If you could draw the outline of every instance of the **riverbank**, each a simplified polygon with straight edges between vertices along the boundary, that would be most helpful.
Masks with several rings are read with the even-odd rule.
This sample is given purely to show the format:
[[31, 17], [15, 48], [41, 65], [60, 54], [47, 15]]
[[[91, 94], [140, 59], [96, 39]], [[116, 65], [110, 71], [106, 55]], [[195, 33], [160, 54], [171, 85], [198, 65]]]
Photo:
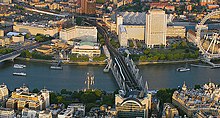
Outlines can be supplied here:
[[156, 64], [170, 64], [181, 63], [194, 62], [198, 62], [201, 60], [199, 59], [193, 59], [191, 60], [186, 60], [172, 61], [167, 61], [153, 62], [136, 62], [136, 65], [143, 65]]
[[[105, 65], [108, 63], [104, 62], [69, 62], [65, 61], [67, 62], [63, 62], [63, 64], [74, 65], [84, 66], [91, 65]], [[56, 63], [59, 61], [55, 60], [48, 60], [38, 59], [34, 59], [26, 58], [18, 57], [15, 59], [25, 61], [39, 62], [48, 63]]]
[[[158, 64], [172, 64], [179, 63], [194, 62], [198, 62], [201, 60], [199, 59], [190, 59], [192, 60], [187, 60], [171, 61], [167, 61], [151, 62], [135, 62], [136, 65], [143, 65]], [[74, 65], [84, 66], [91, 65], [105, 65], [108, 63], [104, 62], [69, 62], [65, 61], [67, 62], [63, 62], [63, 64]], [[55, 60], [49, 60], [37, 59], [33, 59], [27, 58], [17, 57], [16, 59], [24, 61], [40, 62], [49, 63], [56, 63], [59, 61]]]

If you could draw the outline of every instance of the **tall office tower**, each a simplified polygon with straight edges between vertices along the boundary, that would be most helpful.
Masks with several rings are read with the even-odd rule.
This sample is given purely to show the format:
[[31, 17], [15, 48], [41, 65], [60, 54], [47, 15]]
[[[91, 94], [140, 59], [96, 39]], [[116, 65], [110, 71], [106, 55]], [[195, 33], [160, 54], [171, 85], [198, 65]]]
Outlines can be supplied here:
[[167, 14], [164, 13], [166, 12], [160, 9], [151, 9], [153, 10], [149, 10], [149, 11], [146, 15], [146, 31], [145, 42], [148, 48], [152, 48], [156, 46], [165, 45], [166, 45], [166, 39], [167, 23]]
[[81, 13], [86, 14], [95, 14], [96, 12], [96, 0], [81, 0]]
[[119, 31], [120, 25], [123, 25], [123, 16], [119, 15], [117, 15], [116, 18], [116, 33], [119, 34]]

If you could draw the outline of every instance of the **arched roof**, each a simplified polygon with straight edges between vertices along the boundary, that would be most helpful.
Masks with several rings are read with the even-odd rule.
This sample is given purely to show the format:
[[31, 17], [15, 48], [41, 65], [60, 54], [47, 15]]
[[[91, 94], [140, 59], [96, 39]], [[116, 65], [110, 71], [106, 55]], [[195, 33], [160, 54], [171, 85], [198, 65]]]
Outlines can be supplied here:
[[121, 105], [122, 106], [127, 103], [130, 102], [134, 103], [138, 105], [140, 108], [142, 105], [142, 104], [138, 99], [134, 98], [128, 98], [124, 100]]

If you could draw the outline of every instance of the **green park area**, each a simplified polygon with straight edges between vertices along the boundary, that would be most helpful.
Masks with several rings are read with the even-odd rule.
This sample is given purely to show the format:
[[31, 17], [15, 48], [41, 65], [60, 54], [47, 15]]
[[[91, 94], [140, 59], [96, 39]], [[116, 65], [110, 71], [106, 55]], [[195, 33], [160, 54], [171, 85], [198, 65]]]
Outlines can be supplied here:
[[25, 50], [21, 53], [20, 57], [34, 59], [50, 60], [54, 59], [52, 57], [54, 56], [48, 55], [46, 55], [36, 51], [31, 52], [27, 50]]
[[46, 35], [38, 34], [35, 36], [35, 40], [38, 42], [43, 42], [48, 41], [52, 39], [52, 37]]
[[197, 59], [199, 56], [199, 52], [198, 48], [197, 48], [191, 43], [185, 41], [181, 41], [181, 42], [174, 43], [170, 45], [166, 48], [165, 49], [162, 45], [162, 48], [158, 48], [146, 49], [143, 50], [143, 54], [142, 55], [132, 54], [131, 57], [134, 61], [138, 61], [143, 62], [148, 61], [148, 62], [165, 61], [176, 61], [190, 59]]
[[[86, 105], [86, 111], [88, 111], [93, 107], [97, 107], [102, 105], [106, 105], [113, 106], [114, 104], [114, 93], [107, 93], [103, 91], [99, 90], [95, 90], [79, 91], [74, 91], [74, 92], [66, 90], [67, 89], [62, 89], [59, 94], [54, 92], [50, 93], [50, 100], [51, 104], [55, 104], [62, 103], [66, 106], [72, 103], [82, 103]], [[36, 89], [35, 91], [37, 92]]]
[[10, 53], [14, 51], [13, 49], [9, 48], [0, 48], [0, 55], [2, 55]]

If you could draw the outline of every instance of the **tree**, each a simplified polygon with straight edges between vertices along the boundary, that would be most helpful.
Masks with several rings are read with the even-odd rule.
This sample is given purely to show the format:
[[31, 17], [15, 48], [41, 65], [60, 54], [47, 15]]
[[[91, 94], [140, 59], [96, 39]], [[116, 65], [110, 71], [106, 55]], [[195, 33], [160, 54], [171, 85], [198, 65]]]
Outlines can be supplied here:
[[40, 91], [36, 88], [31, 91], [34, 93], [39, 93]]
[[82, 20], [84, 20], [80, 17], [77, 17], [76, 19], [76, 23], [77, 25], [81, 25], [82, 24]]
[[200, 89], [202, 87], [200, 85], [196, 85], [195, 84], [194, 89]]
[[30, 34], [26, 34], [25, 37], [25, 39], [29, 39], [30, 38]]
[[146, 55], [148, 55], [150, 53], [150, 49], [146, 49], [142, 52]]
[[182, 48], [186, 47], [187, 45], [188, 44], [184, 41], [183, 40], [180, 44]]
[[133, 48], [134, 46], [134, 45], [133, 41], [129, 41], [129, 47]]
[[57, 98], [57, 102], [59, 103], [63, 103], [63, 98], [64, 97], [60, 96], [55, 97]]
[[143, 62], [147, 60], [147, 57], [145, 56], [140, 56], [139, 61]]

